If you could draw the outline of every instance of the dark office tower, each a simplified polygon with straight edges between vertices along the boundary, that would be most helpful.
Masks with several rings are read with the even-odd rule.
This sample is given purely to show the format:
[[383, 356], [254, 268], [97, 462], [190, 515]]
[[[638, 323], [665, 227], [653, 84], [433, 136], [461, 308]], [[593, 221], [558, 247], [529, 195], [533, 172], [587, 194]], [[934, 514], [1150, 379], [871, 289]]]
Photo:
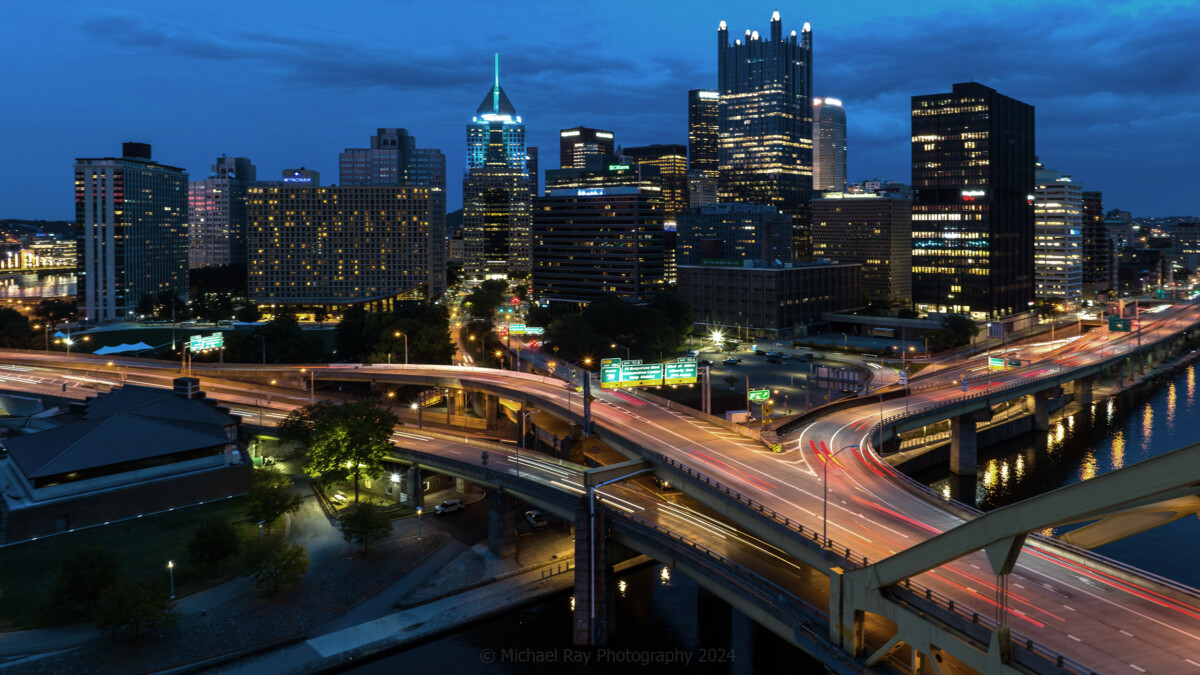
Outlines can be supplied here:
[[151, 160], [151, 146], [143, 143], [124, 143], [122, 157], [76, 159], [75, 168], [76, 231], [78, 258], [78, 301], [81, 315], [91, 322], [123, 321], [132, 318], [136, 306], [143, 296], [170, 290], [185, 297], [188, 289], [188, 248], [187, 225], [188, 175], [180, 168], [160, 164]]
[[669, 224], [675, 223], [680, 212], [688, 206], [687, 147], [676, 144], [655, 144], [655, 145], [624, 148], [621, 154], [638, 164], [654, 166], [659, 169], [662, 181], [663, 213], [665, 221]]
[[866, 302], [893, 303], [901, 307], [909, 307], [911, 300], [912, 200], [900, 194], [874, 193], [857, 194], [830, 192], [813, 201], [813, 250], [815, 258], [860, 264], [862, 269], [860, 288]]
[[957, 83], [952, 92], [912, 97], [912, 185], [914, 190], [912, 276], [914, 302], [919, 311], [965, 314], [978, 322], [1027, 311], [1034, 300], [1034, 107], [977, 83]]
[[533, 234], [534, 266], [532, 288], [542, 301], [585, 304], [603, 294], [613, 294], [628, 300], [641, 300], [662, 288], [665, 272], [661, 191], [641, 184], [630, 174], [631, 184], [623, 186], [579, 188], [547, 188], [547, 195], [534, 199]]
[[815, 99], [813, 105], [814, 120], [813, 125], [814, 132], [813, 145], [814, 160], [813, 191], [825, 191], [844, 192], [846, 188], [846, 170], [847, 154], [846, 121], [845, 111], [840, 100], [826, 97]]
[[540, 177], [538, 157], [538, 146], [529, 146], [526, 151], [527, 172], [529, 176], [531, 193], [533, 197], [540, 195]]
[[712, 90], [694, 89], [688, 91], [688, 152], [689, 170], [710, 172], [715, 176], [719, 166], [719, 92]]
[[1083, 271], [1084, 295], [1086, 299], [1094, 299], [1095, 293], [1110, 290], [1112, 286], [1114, 251], [1113, 244], [1105, 224], [1102, 193], [1098, 191], [1084, 191], [1082, 195], [1083, 203], [1083, 254], [1084, 258]]
[[791, 262], [791, 216], [780, 213], [774, 206], [734, 203], [720, 203], [707, 206], [687, 209], [680, 215], [677, 230], [677, 265], [736, 264], [748, 260]]
[[762, 39], [756, 31], [747, 30], [745, 37], [730, 44], [726, 23], [722, 21], [718, 30], [719, 124], [720, 136], [720, 201], [767, 204], [795, 216], [793, 246], [797, 259], [808, 258], [808, 214], [812, 185], [812, 36], [809, 24], [805, 23], [800, 37], [794, 32], [784, 38], [779, 12], [775, 12], [771, 18], [769, 39]]
[[463, 184], [464, 272], [469, 279], [505, 278], [510, 274], [527, 274], [531, 271], [530, 208], [531, 191], [527, 165], [525, 126], [499, 83], [499, 71], [497, 54], [494, 84], [481, 103], [467, 129], [467, 169]]
[[440, 150], [417, 148], [415, 138], [404, 129], [394, 128], [379, 128], [371, 139], [369, 148], [349, 148], [339, 155], [339, 184], [343, 186], [384, 186], [415, 185], [445, 189], [445, 157]]
[[613, 132], [582, 127], [560, 130], [560, 168], [584, 168], [588, 157], [614, 154], [614, 136]]
[[221, 156], [212, 167], [213, 175], [203, 180], [190, 182], [188, 200], [189, 269], [246, 262], [246, 188], [256, 181], [256, 167], [246, 158]]

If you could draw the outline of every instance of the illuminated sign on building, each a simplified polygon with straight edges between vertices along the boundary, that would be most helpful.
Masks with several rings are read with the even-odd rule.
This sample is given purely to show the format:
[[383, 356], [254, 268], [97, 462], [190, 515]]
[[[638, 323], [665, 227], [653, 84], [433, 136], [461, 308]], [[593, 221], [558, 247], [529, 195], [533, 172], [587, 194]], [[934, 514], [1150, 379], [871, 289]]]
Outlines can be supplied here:
[[698, 94], [699, 98], [704, 99], [719, 99], [720, 97], [719, 93], [714, 91], [700, 91]]
[[311, 176], [305, 176], [301, 171], [297, 170], [292, 172], [292, 176], [284, 176], [282, 180], [286, 183], [301, 183], [310, 184], [313, 180]]
[[613, 138], [613, 134], [608, 132], [596, 132], [595, 136], [598, 138], [611, 139]]
[[624, 164], [608, 164], [608, 170], [611, 171], [627, 170], [630, 169], [630, 165]]
[[580, 135], [580, 130], [568, 130], [561, 132], [561, 137], [571, 137]]
[[583, 188], [576, 190], [577, 196], [601, 196], [605, 194], [604, 188]]

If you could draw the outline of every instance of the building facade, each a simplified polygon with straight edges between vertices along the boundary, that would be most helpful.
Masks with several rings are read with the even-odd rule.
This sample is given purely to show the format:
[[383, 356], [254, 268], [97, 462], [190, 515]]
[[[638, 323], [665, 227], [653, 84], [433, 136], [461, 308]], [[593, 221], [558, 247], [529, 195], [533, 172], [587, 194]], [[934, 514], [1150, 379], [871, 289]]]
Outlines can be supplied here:
[[445, 202], [429, 187], [403, 186], [395, 187], [251, 187], [248, 200], [249, 298], [270, 313], [273, 307], [291, 305], [301, 312], [322, 308], [337, 317], [344, 306], [363, 303], [386, 311], [395, 300], [430, 298], [430, 294], [440, 293], [445, 279], [445, 238], [437, 212]]
[[647, 146], [629, 147], [623, 149], [622, 155], [639, 164], [658, 167], [662, 183], [663, 218], [668, 225], [676, 223], [679, 215], [688, 205], [687, 146], [674, 144], [656, 144]]
[[246, 188], [257, 181], [256, 168], [247, 158], [221, 156], [212, 167], [213, 175], [205, 180], [190, 182], [188, 200], [189, 269], [246, 262]]
[[133, 318], [134, 309], [143, 296], [170, 290], [185, 298], [188, 290], [188, 176], [183, 169], [151, 161], [151, 145], [142, 143], [124, 143], [122, 157], [76, 159], [75, 168], [75, 194], [78, 267], [77, 290], [80, 316], [91, 322], [125, 321]]
[[847, 156], [846, 116], [842, 103], [838, 98], [816, 98], [813, 103], [813, 191], [846, 192]]
[[721, 203], [685, 210], [680, 216], [677, 229], [676, 259], [678, 265], [701, 265], [708, 261], [740, 264], [743, 260], [791, 261], [791, 244], [792, 220], [789, 215], [780, 213], [774, 206], [736, 203]]
[[665, 272], [663, 219], [661, 191], [633, 185], [614, 187], [547, 189], [546, 196], [535, 199], [533, 220], [534, 264], [532, 289], [540, 301], [585, 304], [603, 294], [614, 294], [626, 300], [640, 300], [663, 288]]
[[678, 293], [692, 308], [697, 326], [707, 330], [720, 329], [740, 336], [785, 339], [804, 336], [821, 330], [825, 323], [822, 314], [856, 307], [860, 296], [859, 283], [860, 273], [859, 264], [816, 262], [780, 264], [746, 261], [741, 266], [681, 265], [678, 269]]
[[585, 168], [588, 158], [603, 155], [610, 155], [614, 154], [615, 142], [614, 135], [612, 131], [594, 129], [581, 126], [560, 131], [560, 169]]
[[1035, 237], [1034, 244], [1035, 266], [1035, 298], [1038, 302], [1063, 305], [1067, 309], [1079, 306], [1083, 298], [1083, 209], [1082, 186], [1072, 181], [1070, 176], [1057, 171], [1046, 170], [1039, 164], [1035, 176]]
[[525, 126], [499, 83], [498, 56], [494, 84], [478, 107], [472, 120], [467, 126], [467, 168], [463, 183], [464, 274], [469, 281], [529, 274], [531, 270], [531, 213], [532, 183], [528, 174]]
[[813, 201], [813, 258], [860, 264], [862, 271], [861, 289], [863, 303], [887, 303], [902, 307], [910, 307], [912, 295], [911, 269], [912, 231], [912, 200], [900, 195], [878, 194], [827, 193]]
[[794, 257], [803, 258], [809, 255], [808, 229], [813, 167], [812, 80], [812, 32], [806, 22], [799, 37], [794, 30], [785, 39], [779, 12], [774, 12], [770, 24], [769, 40], [760, 37], [757, 31], [747, 30], [744, 37], [730, 44], [727, 26], [723, 20], [718, 31], [719, 131], [720, 135], [719, 184], [720, 201], [766, 204], [796, 216], [793, 243]]
[[912, 97], [913, 274], [913, 295], [917, 311], [962, 314], [981, 322], [1027, 311], [1034, 300], [1033, 219], [1034, 163], [1034, 107], [977, 83], [955, 83], [952, 92]]
[[688, 170], [696, 172], [703, 172], [716, 178], [719, 166], [720, 137], [719, 128], [719, 107], [720, 93], [714, 90], [694, 89], [688, 91]]
[[1086, 299], [1093, 299], [1096, 293], [1111, 290], [1114, 286], [1113, 274], [1115, 269], [1113, 245], [1104, 223], [1103, 194], [1098, 191], [1083, 191], [1082, 196], [1083, 222], [1083, 264], [1082, 279]]

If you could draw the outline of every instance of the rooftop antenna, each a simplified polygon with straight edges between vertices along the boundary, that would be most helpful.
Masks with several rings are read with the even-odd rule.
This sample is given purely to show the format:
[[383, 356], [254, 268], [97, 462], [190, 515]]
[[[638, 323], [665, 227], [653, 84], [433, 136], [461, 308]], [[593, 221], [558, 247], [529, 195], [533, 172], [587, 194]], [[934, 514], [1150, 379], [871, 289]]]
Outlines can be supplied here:
[[495, 55], [495, 81], [493, 93], [493, 103], [494, 111], [497, 115], [499, 112], [499, 98], [500, 94], [499, 75], [499, 56], [497, 52]]

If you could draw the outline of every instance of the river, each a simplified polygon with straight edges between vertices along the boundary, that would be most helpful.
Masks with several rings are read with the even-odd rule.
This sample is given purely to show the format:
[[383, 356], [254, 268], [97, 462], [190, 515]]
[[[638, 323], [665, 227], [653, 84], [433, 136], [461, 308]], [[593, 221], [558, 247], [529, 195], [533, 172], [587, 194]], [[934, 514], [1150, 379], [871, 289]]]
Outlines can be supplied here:
[[25, 298], [36, 299], [74, 296], [76, 292], [76, 275], [73, 273], [35, 274], [12, 274], [0, 276], [0, 298]]

